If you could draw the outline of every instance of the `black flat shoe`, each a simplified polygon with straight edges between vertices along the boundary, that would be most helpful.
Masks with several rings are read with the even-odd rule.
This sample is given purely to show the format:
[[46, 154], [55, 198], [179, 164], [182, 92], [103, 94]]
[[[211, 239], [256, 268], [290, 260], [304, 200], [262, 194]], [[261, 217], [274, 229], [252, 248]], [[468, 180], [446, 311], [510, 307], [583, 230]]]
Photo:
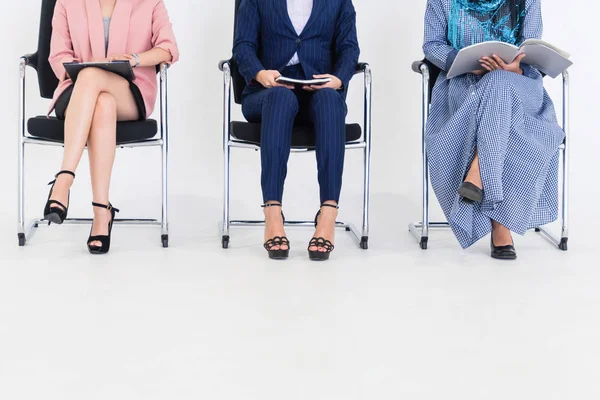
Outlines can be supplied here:
[[464, 182], [461, 186], [458, 191], [459, 194], [462, 198], [464, 202], [471, 204], [477, 202], [482, 202], [483, 198], [483, 190], [478, 187], [472, 183], [468, 182]]
[[[308, 250], [309, 255], [309, 259], [313, 261], [324, 261], [329, 260], [330, 254], [334, 251], [335, 247], [332, 242], [322, 237], [313, 237], [309, 243]], [[339, 206], [328, 204], [322, 204], [321, 207], [328, 207], [332, 208], [339, 209]], [[321, 210], [319, 210], [315, 218], [315, 229], [318, 224], [318, 218], [321, 214]], [[310, 248], [313, 247], [317, 247], [317, 251], [311, 251]], [[326, 251], [318, 251], [323, 248]]]
[[[90, 231], [90, 236], [87, 242], [88, 249], [90, 253], [95, 255], [106, 254], [110, 251], [112, 229], [115, 217], [119, 210], [113, 207], [112, 204], [106, 205], [101, 204], [92, 202], [92, 206], [100, 208], [105, 208], [111, 212], [111, 220], [108, 225], [108, 235], [100, 235], [92, 236]], [[97, 241], [101, 242], [101, 247], [89, 245], [92, 243]], [[92, 228], [93, 231], [93, 225]]]
[[517, 254], [514, 245], [502, 246], [498, 247], [494, 245], [493, 239], [493, 235], [492, 233], [491, 246], [491, 257], [495, 259], [504, 260], [517, 260]]
[[[266, 241], [263, 246], [268, 253], [270, 259], [279, 260], [284, 260], [289, 258], [290, 243], [287, 237], [283, 236], [276, 236]], [[282, 204], [278, 203], [271, 203], [267, 204], [263, 204], [261, 207], [263, 208], [272, 207], [282, 207]], [[286, 245], [287, 249], [283, 250], [282, 251], [281, 247]], [[285, 217], [282, 211], [282, 217], [285, 224]], [[271, 250], [275, 247], [279, 247], [279, 250]]]
[[[49, 182], [49, 185], [52, 185], [48, 197], [44, 210], [44, 216], [43, 220], [48, 221], [48, 224], [54, 223], [60, 225], [66, 220], [68, 213], [68, 206], [63, 205], [62, 203], [56, 200], [49, 199], [52, 197], [54, 186], [58, 177], [63, 174], [67, 174], [73, 176], [74, 179], [76, 174], [70, 171], [63, 170], [55, 175], [55, 180]], [[70, 190], [69, 192], [69, 200], [70, 198]], [[53, 206], [58, 205], [59, 207]]]

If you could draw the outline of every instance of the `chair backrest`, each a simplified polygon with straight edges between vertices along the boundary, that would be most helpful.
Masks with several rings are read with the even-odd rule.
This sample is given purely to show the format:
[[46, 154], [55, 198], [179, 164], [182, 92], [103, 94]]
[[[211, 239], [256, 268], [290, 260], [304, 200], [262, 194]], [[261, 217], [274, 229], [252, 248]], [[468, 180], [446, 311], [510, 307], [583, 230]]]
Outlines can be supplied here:
[[438, 77], [441, 72], [441, 69], [436, 66], [428, 60], [424, 58], [424, 61], [427, 65], [429, 69], [430, 76], [429, 85], [429, 98], [431, 102], [432, 93], [434, 86], [437, 81]]
[[52, 69], [48, 60], [50, 55], [50, 44], [52, 32], [52, 22], [56, 0], [42, 0], [40, 18], [38, 40], [38, 46], [36, 52], [29, 57], [29, 65], [37, 71], [38, 81], [41, 97], [51, 99], [54, 92], [57, 87], [59, 82]]
[[[236, 62], [233, 56], [230, 61], [232, 78], [233, 85], [234, 99], [237, 104], [241, 104], [242, 93], [246, 86], [246, 82], [244, 78], [240, 73]], [[234, 26], [234, 34], [233, 39], [235, 42], [235, 37], [237, 29], [238, 11], [242, 0], [235, 0]]]

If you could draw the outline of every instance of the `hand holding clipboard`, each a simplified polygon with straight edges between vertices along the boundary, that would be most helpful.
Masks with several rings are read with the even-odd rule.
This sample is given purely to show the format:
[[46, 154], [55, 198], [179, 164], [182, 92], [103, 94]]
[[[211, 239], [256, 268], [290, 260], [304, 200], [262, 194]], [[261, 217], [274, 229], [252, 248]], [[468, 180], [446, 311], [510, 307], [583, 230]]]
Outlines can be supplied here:
[[129, 81], [135, 80], [135, 75], [129, 61], [102, 61], [100, 62], [88, 62], [82, 63], [72, 62], [63, 64], [69, 76], [73, 82], [76, 82], [78, 75], [83, 69], [92, 67], [101, 69], [118, 75]]

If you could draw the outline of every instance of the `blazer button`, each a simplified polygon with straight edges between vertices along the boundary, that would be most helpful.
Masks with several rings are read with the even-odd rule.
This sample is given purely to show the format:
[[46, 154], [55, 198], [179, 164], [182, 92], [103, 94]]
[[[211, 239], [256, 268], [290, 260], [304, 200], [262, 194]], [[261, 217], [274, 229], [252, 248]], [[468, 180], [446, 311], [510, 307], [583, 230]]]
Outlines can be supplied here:
[[299, 40], [298, 38], [296, 41], [296, 44], [300, 44], [301, 42], [300, 38]]

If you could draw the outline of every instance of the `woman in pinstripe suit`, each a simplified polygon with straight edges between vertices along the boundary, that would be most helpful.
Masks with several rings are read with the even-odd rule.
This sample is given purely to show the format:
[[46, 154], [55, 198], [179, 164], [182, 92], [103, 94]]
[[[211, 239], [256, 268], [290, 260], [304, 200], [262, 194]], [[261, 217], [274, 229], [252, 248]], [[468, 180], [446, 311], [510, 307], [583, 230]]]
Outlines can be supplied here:
[[[285, 235], [283, 215], [281, 211], [284, 186], [294, 124], [314, 125], [321, 207], [316, 219], [316, 232], [309, 244], [309, 257], [314, 260], [326, 260], [333, 250], [335, 223], [341, 190], [345, 148], [345, 118], [347, 111], [345, 100], [349, 83], [358, 62], [359, 50], [356, 32], [356, 14], [351, 0], [242, 0], [238, 13], [238, 22], [233, 52], [240, 71], [247, 81], [242, 100], [242, 110], [248, 122], [262, 122], [261, 141], [262, 185], [266, 224], [265, 233], [265, 247], [271, 258], [282, 259], [289, 257], [289, 242]], [[294, 87], [275, 82], [281, 74], [289, 78], [308, 79], [316, 77], [331, 78], [330, 82], [321, 86]]]

